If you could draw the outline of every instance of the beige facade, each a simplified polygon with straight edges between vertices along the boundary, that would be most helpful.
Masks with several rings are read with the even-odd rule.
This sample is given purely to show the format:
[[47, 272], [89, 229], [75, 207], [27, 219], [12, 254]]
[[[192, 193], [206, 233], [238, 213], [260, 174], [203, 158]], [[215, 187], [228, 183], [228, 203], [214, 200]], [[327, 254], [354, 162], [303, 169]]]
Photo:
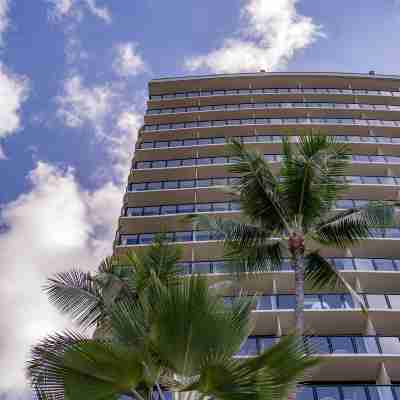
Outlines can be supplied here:
[[[220, 238], [209, 232], [194, 231], [190, 223], [183, 220], [185, 213], [203, 212], [232, 218], [239, 215], [240, 209], [236, 201], [219, 189], [236, 179], [228, 170], [230, 160], [226, 152], [226, 139], [234, 137], [263, 153], [278, 171], [282, 137], [287, 135], [294, 144], [298, 136], [310, 131], [323, 135], [333, 135], [350, 146], [353, 160], [345, 178], [351, 188], [337, 205], [339, 209], [361, 204], [367, 200], [399, 200], [400, 178], [400, 77], [368, 74], [302, 73], [255, 73], [162, 79], [150, 81], [148, 108], [139, 134], [114, 248], [116, 254], [147, 246], [156, 232], [167, 232], [171, 240], [181, 243], [184, 249], [184, 266], [188, 272], [207, 273], [211, 282], [225, 279]], [[326, 249], [325, 253], [365, 298], [370, 311], [367, 317], [357, 309], [349, 295], [340, 291], [307, 294], [306, 321], [325, 360], [321, 367], [313, 371], [309, 386], [298, 398], [305, 399], [400, 400], [400, 350], [400, 230], [395, 227], [381, 231], [358, 247], [340, 251]], [[263, 294], [253, 313], [255, 334], [244, 347], [239, 356], [248, 356], [271, 344], [278, 337], [291, 331], [294, 319], [293, 305], [294, 273], [284, 266], [281, 272], [267, 273], [247, 282], [249, 291]]]

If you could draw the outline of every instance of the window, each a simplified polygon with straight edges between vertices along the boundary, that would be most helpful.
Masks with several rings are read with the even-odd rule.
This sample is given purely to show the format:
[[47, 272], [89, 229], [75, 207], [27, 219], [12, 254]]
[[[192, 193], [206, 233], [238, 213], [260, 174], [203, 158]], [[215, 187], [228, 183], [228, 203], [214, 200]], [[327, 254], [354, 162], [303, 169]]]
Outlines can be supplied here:
[[197, 182], [197, 186], [200, 187], [207, 187], [211, 186], [211, 179], [199, 179]]
[[377, 270], [382, 271], [390, 271], [395, 270], [393, 260], [389, 259], [374, 259], [374, 263]]
[[153, 148], [153, 142], [144, 142], [141, 144], [141, 148], [143, 149], [146, 149]]
[[341, 270], [354, 270], [353, 261], [351, 258], [335, 258], [334, 260], [334, 264], [336, 267], [337, 268]]
[[400, 309], [400, 294], [391, 294], [387, 296], [392, 309]]
[[213, 268], [213, 272], [216, 273], [224, 273], [229, 272], [229, 268], [226, 266], [224, 261], [214, 261], [212, 264]]
[[162, 188], [162, 182], [148, 182], [147, 187], [148, 185], [148, 190], [158, 190]]
[[380, 352], [378, 346], [377, 342], [375, 337], [371, 337], [368, 336], [364, 337], [354, 337], [354, 341], [356, 346], [357, 352], [358, 353], [365, 354], [363, 353], [377, 354]]
[[193, 213], [194, 211], [194, 205], [192, 204], [181, 204], [183, 205], [178, 205], [177, 208], [179, 213]]
[[210, 273], [210, 262], [196, 262], [192, 264], [192, 273], [203, 274]]
[[257, 341], [255, 337], [249, 337], [241, 346], [241, 347], [238, 353], [240, 355], [257, 355], [258, 353], [257, 345]]
[[400, 354], [400, 343], [399, 338], [395, 337], [381, 337], [379, 338], [378, 338], [382, 351], [382, 353], [387, 354]]
[[184, 160], [180, 160], [182, 161], [181, 165], [186, 166], [191, 166], [195, 165], [195, 160], [193, 159], [182, 159]]
[[374, 270], [374, 267], [372, 259], [364, 258], [355, 258], [354, 261], [355, 266], [357, 270]]
[[143, 234], [139, 235], [139, 244], [148, 244], [152, 242], [153, 240], [154, 235], [150, 233], [148, 234]]
[[[212, 142], [211, 138], [207, 138], [203, 139], [198, 139], [198, 144], [201, 145], [208, 145], [212, 143]], [[185, 143], [186, 145], [186, 140]]]
[[272, 296], [267, 295], [257, 296], [257, 304], [256, 306], [257, 310], [270, 310], [274, 308], [273, 306], [272, 297]]
[[128, 216], [141, 216], [143, 211], [143, 208], [139, 207], [129, 207], [128, 209], [127, 207], [126, 214]]
[[307, 338], [308, 343], [311, 351], [314, 351], [321, 354], [325, 354], [330, 353], [330, 349], [328, 341], [326, 337], [314, 336], [316, 337], [311, 337]]
[[146, 190], [146, 183], [135, 183], [133, 184], [132, 185], [132, 190], [135, 191], [142, 191]]
[[336, 203], [336, 207], [346, 209], [354, 207], [353, 200], [338, 200]]
[[228, 211], [229, 209], [229, 203], [214, 203], [213, 206], [213, 211]]
[[178, 208], [174, 205], [168, 205], [164, 206], [161, 206], [161, 214], [175, 214], [177, 210], [175, 209]]
[[295, 299], [294, 295], [279, 295], [278, 298], [278, 308], [281, 309], [294, 309], [295, 307]]
[[199, 212], [210, 212], [212, 208], [212, 205], [209, 203], [200, 203], [196, 204], [196, 211]]
[[144, 207], [143, 210], [143, 214], [146, 215], [158, 215], [159, 213], [159, 207], [151, 206], [149, 207]]
[[167, 167], [179, 167], [181, 164], [181, 160], [167, 160]]
[[258, 339], [259, 347], [260, 351], [264, 351], [270, 348], [276, 343], [277, 339], [274, 337], [262, 337]]
[[314, 398], [313, 390], [312, 387], [304, 386], [300, 387], [296, 393], [296, 400], [313, 400]]
[[340, 309], [345, 308], [345, 305], [340, 294], [323, 294], [325, 295], [321, 295], [323, 308], [328, 309]]
[[369, 386], [369, 390], [370, 400], [394, 400], [393, 394], [390, 387], [388, 386]]
[[192, 232], [190, 231], [184, 231], [182, 232], [176, 232], [175, 235], [175, 241], [178, 242], [188, 242], [192, 241]]
[[351, 337], [331, 337], [330, 340], [332, 347], [332, 352], [335, 353], [354, 353], [354, 349]]
[[320, 299], [318, 295], [305, 295], [304, 308], [307, 309], [321, 309], [322, 307]]
[[343, 400], [367, 400], [365, 389], [363, 386], [342, 386], [343, 398]]
[[318, 400], [340, 400], [339, 389], [336, 387], [323, 387], [321, 386], [316, 388], [317, 396], [318, 396]]
[[178, 181], [165, 181], [164, 184], [164, 188], [167, 189], [174, 189], [178, 188]]
[[196, 231], [195, 234], [195, 240], [198, 241], [207, 241], [211, 240], [212, 234], [211, 236], [211, 232], [207, 231]]
[[180, 181], [180, 188], [191, 188], [195, 187], [196, 182], [194, 181], [196, 180], [184, 180]]
[[369, 307], [370, 308], [377, 308], [384, 309], [388, 308], [388, 306], [384, 295], [374, 294], [367, 294], [366, 297]]
[[170, 143], [170, 147], [179, 147], [183, 146], [183, 141], [181, 140], [173, 140], [168, 143]]

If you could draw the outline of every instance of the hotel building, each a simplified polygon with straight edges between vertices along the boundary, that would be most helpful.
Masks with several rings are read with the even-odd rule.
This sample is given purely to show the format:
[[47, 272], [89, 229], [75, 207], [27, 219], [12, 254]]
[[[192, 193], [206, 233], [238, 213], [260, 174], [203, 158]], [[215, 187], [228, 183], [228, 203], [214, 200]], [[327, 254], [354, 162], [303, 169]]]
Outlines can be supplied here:
[[[227, 170], [231, 162], [225, 146], [228, 139], [235, 138], [262, 153], [278, 171], [283, 135], [295, 144], [298, 136], [310, 132], [334, 136], [351, 149], [351, 163], [345, 177], [340, 178], [350, 183], [348, 192], [337, 203], [337, 209], [346, 209], [370, 200], [398, 200], [400, 185], [400, 76], [377, 75], [372, 71], [368, 74], [319, 73], [257, 73], [158, 79], [150, 81], [148, 106], [143, 125], [139, 133], [114, 247], [115, 254], [148, 246], [157, 232], [167, 232], [169, 239], [182, 245], [184, 257], [182, 264], [187, 273], [207, 273], [211, 282], [226, 278], [220, 237], [212, 232], [194, 229], [190, 222], [184, 222], [183, 215], [195, 212], [234, 218], [240, 215], [240, 204], [220, 188], [238, 179]], [[379, 229], [359, 246], [342, 251], [327, 249], [323, 251], [364, 298], [369, 310], [368, 316], [362, 313], [349, 294], [341, 289], [306, 293], [306, 326], [315, 335], [312, 339], [324, 361], [313, 373], [297, 398], [303, 400], [400, 400], [400, 228], [394, 227], [390, 229]], [[280, 271], [264, 273], [246, 283], [248, 291], [262, 293], [253, 312], [254, 333], [241, 349], [239, 356], [250, 356], [271, 345], [281, 336], [293, 330], [294, 322], [294, 274], [285, 262]]]

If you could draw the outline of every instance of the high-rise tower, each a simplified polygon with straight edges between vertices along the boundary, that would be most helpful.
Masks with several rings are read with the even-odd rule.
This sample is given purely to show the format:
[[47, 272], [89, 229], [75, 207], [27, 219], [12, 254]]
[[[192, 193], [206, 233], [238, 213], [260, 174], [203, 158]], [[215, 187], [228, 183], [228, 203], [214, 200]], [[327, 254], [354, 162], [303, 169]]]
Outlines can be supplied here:
[[[157, 232], [168, 232], [169, 240], [181, 243], [184, 250], [184, 267], [188, 273], [206, 273], [210, 280], [218, 280], [225, 273], [220, 238], [210, 231], [193, 231], [191, 225], [181, 217], [192, 212], [237, 216], [240, 212], [240, 204], [218, 188], [231, 183], [236, 179], [226, 168], [231, 161], [226, 153], [226, 140], [233, 137], [260, 151], [273, 163], [279, 163], [282, 136], [289, 135], [292, 142], [307, 129], [335, 137], [349, 145], [352, 152], [352, 164], [345, 179], [350, 183], [350, 189], [337, 204], [338, 209], [349, 208], [369, 200], [399, 200], [400, 178], [400, 77], [375, 75], [372, 71], [368, 74], [313, 73], [259, 73], [159, 79], [150, 82], [148, 106], [144, 126], [140, 129], [115, 245], [115, 253], [119, 254], [129, 249], [148, 245]], [[342, 252], [330, 250], [324, 251], [364, 298], [369, 310], [368, 316], [362, 314], [348, 293], [338, 291], [311, 293], [306, 294], [306, 323], [315, 335], [314, 339], [325, 361], [313, 374], [312, 379], [297, 398], [308, 400], [400, 400], [400, 228], [376, 230], [375, 237], [363, 241], [362, 245]], [[261, 274], [258, 279], [249, 281], [247, 289], [264, 293], [253, 313], [255, 324], [254, 334], [241, 349], [241, 356], [251, 355], [271, 344], [280, 336], [292, 330], [294, 321], [294, 273], [284, 264], [281, 271]]]

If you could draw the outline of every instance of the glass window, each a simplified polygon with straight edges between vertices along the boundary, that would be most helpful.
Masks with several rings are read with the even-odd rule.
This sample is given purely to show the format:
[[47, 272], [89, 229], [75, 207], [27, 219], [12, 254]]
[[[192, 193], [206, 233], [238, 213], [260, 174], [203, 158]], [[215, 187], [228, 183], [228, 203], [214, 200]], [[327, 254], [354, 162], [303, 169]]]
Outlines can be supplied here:
[[358, 207], [364, 207], [368, 205], [369, 201], [367, 200], [354, 200], [355, 206]]
[[167, 189], [174, 189], [178, 188], [178, 181], [165, 181], [164, 184], [164, 188]]
[[176, 212], [176, 205], [164, 205], [166, 206], [161, 206], [161, 214], [175, 214]]
[[132, 245], [137, 244], [138, 239], [138, 235], [125, 235], [121, 236], [121, 243], [125, 245]]
[[373, 259], [374, 263], [377, 270], [384, 271], [390, 271], [395, 270], [393, 260], [389, 259]]
[[368, 176], [364, 176], [363, 178], [362, 176], [363, 183], [366, 184], [377, 184], [378, 182], [378, 178], [376, 177]]
[[211, 186], [211, 179], [198, 179], [197, 184], [198, 187], [207, 187]]
[[146, 190], [146, 183], [135, 183], [133, 184], [132, 185], [132, 190], [135, 191], [142, 191]]
[[151, 206], [147, 207], [144, 207], [143, 210], [144, 215], [158, 215], [159, 213], [159, 207], [155, 206]]
[[321, 309], [322, 307], [322, 305], [320, 299], [318, 295], [305, 295], [304, 308], [307, 309]]
[[227, 183], [227, 179], [225, 178], [213, 178], [212, 181], [212, 185], [215, 186], [225, 186]]
[[154, 235], [150, 233], [148, 234], [143, 234], [139, 235], [139, 243], [142, 244], [147, 244], [152, 242], [153, 240]]
[[365, 389], [363, 386], [342, 386], [343, 398], [343, 400], [367, 400]]
[[387, 354], [400, 354], [400, 342], [398, 337], [382, 337], [378, 338], [382, 351], [382, 353]]
[[383, 176], [379, 178], [381, 184], [391, 185], [395, 185], [396, 183], [393, 177], [383, 177]]
[[248, 137], [243, 137], [243, 143], [253, 143], [257, 141], [257, 136], [246, 136]]
[[366, 297], [368, 302], [369, 308], [388, 308], [388, 306], [384, 295], [376, 294], [367, 294]]
[[337, 269], [344, 270], [353, 270], [354, 268], [353, 263], [353, 259], [351, 258], [335, 258], [334, 261], [334, 265], [335, 265]]
[[153, 148], [153, 142], [144, 142], [141, 144], [141, 148], [143, 149], [146, 149]]
[[201, 145], [208, 145], [212, 143], [212, 139], [210, 138], [205, 138], [201, 139], [198, 139], [198, 144]]
[[158, 190], [162, 188], [162, 182], [148, 182], [148, 185], [147, 183], [148, 190]]
[[214, 157], [213, 160], [213, 164], [226, 164], [228, 162], [228, 158], [226, 157]]
[[194, 211], [194, 204], [180, 204], [182, 205], [178, 205], [177, 208], [179, 213], [193, 213]]
[[355, 266], [357, 270], [374, 270], [374, 267], [372, 259], [364, 258], [355, 258], [354, 261]]
[[274, 308], [273, 305], [273, 297], [269, 295], [263, 295], [257, 297], [257, 303], [256, 308], [259, 310], [270, 310]]
[[310, 347], [310, 350], [317, 353], [322, 354], [326, 354], [330, 353], [330, 349], [328, 341], [326, 337], [316, 336], [312, 337], [307, 338], [307, 341]]
[[228, 211], [229, 209], [229, 203], [214, 203], [213, 206], [213, 211]]
[[181, 183], [180, 184], [179, 187], [182, 188], [191, 188], [195, 187], [195, 182], [196, 184], [195, 180], [183, 180], [179, 182]]
[[156, 161], [152, 161], [152, 168], [164, 168], [166, 165], [166, 161], [164, 160], [158, 160]]
[[240, 355], [256, 355], [258, 354], [257, 343], [256, 337], [249, 337], [241, 346], [241, 347], [238, 353]]
[[182, 165], [185, 166], [191, 166], [195, 165], [195, 160], [190, 158], [191, 159], [183, 159], [182, 161]]
[[391, 294], [389, 295], [388, 296], [389, 302], [391, 306], [392, 309], [400, 309], [400, 294]]
[[177, 167], [181, 165], [181, 160], [167, 160], [167, 167]]
[[264, 351], [269, 349], [270, 348], [276, 343], [277, 339], [274, 337], [259, 337], [258, 342], [260, 351]]
[[196, 231], [195, 234], [195, 240], [198, 241], [207, 241], [211, 240], [212, 234], [211, 236], [211, 232], [207, 231]]
[[328, 309], [339, 309], [344, 308], [343, 300], [342, 299], [341, 295], [337, 294], [323, 294], [325, 295], [321, 295], [323, 308]]
[[348, 209], [354, 207], [353, 200], [338, 200], [336, 203], [336, 207], [339, 208]]
[[294, 309], [295, 307], [295, 296], [293, 295], [279, 295], [278, 298], [278, 308], [281, 309]]
[[217, 137], [213, 138], [213, 143], [216, 144], [224, 144], [225, 142], [225, 138], [223, 137]]
[[229, 268], [225, 263], [224, 261], [213, 261], [212, 265], [213, 267], [213, 272], [216, 273], [224, 273], [229, 272]]
[[192, 241], [192, 232], [190, 231], [184, 231], [180, 232], [175, 232], [175, 241], [178, 242], [188, 242]]
[[126, 215], [129, 216], [141, 216], [143, 211], [143, 208], [141, 207], [130, 207], [126, 209]]
[[230, 205], [232, 211], [237, 211], [241, 209], [240, 202], [231, 202]]
[[357, 352], [362, 354], [367, 353], [374, 354], [378, 354], [379, 350], [376, 339], [375, 337], [368, 336], [364, 337], [360, 336], [362, 337], [354, 337], [354, 339], [356, 346]]
[[212, 208], [212, 205], [209, 203], [200, 203], [196, 204], [196, 211], [199, 212], [210, 212]]
[[170, 143], [170, 147], [179, 147], [183, 146], [183, 141], [181, 140], [172, 140], [168, 143]]
[[210, 273], [210, 262], [205, 261], [203, 262], [194, 262], [192, 265], [192, 273], [204, 274], [209, 273]]
[[332, 346], [332, 352], [335, 353], [354, 353], [354, 347], [352, 342], [351, 337], [330, 337], [330, 341]]
[[368, 387], [369, 394], [370, 396], [370, 400], [394, 400], [393, 394], [391, 390], [390, 386], [372, 386], [372, 385]]
[[313, 390], [312, 387], [306, 386], [300, 386], [296, 393], [296, 400], [314, 400]]
[[400, 237], [400, 229], [396, 228], [388, 228], [386, 229], [385, 230], [385, 237], [398, 238]]
[[320, 387], [316, 387], [317, 396], [318, 400], [340, 400], [339, 389], [336, 387], [328, 387], [318, 386]]
[[204, 158], [206, 157], [197, 159], [197, 165], [208, 165], [212, 163], [212, 162], [211, 158]]

